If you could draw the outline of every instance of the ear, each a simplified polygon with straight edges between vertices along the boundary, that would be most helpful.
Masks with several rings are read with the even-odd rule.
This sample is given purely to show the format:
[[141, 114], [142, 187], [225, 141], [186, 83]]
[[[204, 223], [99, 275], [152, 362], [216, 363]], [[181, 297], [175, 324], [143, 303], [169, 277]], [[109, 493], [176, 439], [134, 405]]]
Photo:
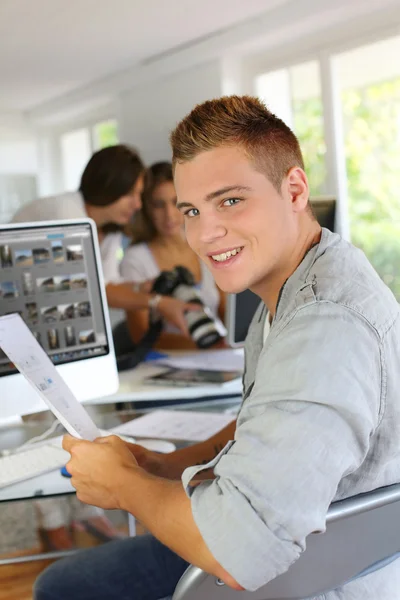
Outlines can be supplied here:
[[307, 177], [303, 169], [299, 167], [293, 167], [288, 173], [286, 180], [286, 184], [292, 203], [292, 208], [294, 212], [301, 212], [306, 209], [309, 199], [309, 187]]

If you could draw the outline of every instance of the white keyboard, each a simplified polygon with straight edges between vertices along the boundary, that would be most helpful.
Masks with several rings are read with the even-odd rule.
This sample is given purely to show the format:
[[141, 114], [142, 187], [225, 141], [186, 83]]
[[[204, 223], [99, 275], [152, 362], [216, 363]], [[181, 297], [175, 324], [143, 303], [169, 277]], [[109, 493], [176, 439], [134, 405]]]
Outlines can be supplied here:
[[70, 457], [69, 453], [63, 450], [60, 445], [48, 443], [37, 447], [32, 447], [0, 458], [0, 488], [2, 488], [40, 475], [62, 467], [69, 461]]

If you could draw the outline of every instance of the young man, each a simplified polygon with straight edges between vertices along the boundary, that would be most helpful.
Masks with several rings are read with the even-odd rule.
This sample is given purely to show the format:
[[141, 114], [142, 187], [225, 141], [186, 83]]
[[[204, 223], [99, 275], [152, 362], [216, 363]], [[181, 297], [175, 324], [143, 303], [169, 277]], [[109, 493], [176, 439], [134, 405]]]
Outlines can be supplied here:
[[[66, 437], [63, 445], [72, 455], [68, 466], [80, 500], [109, 508], [121, 507], [135, 515], [154, 535], [108, 544], [54, 565], [36, 582], [36, 600], [122, 597], [143, 600], [170, 596], [187, 563], [192, 563], [217, 576], [234, 588], [255, 590], [289, 568], [305, 548], [306, 536], [324, 528], [327, 509], [332, 501], [400, 481], [400, 407], [397, 396], [400, 383], [399, 305], [360, 251], [329, 231], [321, 229], [310, 211], [308, 185], [297, 140], [291, 131], [255, 98], [228, 97], [198, 105], [173, 131], [172, 143], [178, 206], [185, 216], [188, 242], [214, 274], [217, 283], [225, 292], [238, 292], [250, 287], [264, 302], [254, 319], [246, 343], [246, 365], [243, 404], [237, 420], [210, 441], [161, 457], [113, 437], [91, 443]], [[394, 600], [400, 588], [400, 562], [396, 561], [323, 596], [324, 600]], [[206, 460], [210, 463], [189, 468]]]

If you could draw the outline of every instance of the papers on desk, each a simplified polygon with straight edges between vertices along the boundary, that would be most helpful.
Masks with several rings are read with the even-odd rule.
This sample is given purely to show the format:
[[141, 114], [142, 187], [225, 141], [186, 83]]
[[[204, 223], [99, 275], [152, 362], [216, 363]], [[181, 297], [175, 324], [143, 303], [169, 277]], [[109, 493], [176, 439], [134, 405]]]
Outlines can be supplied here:
[[244, 368], [244, 349], [223, 349], [221, 350], [213, 350], [197, 352], [192, 352], [187, 355], [163, 358], [157, 360], [152, 364], [158, 364], [177, 368], [188, 369], [194, 369], [220, 371], [239, 371], [243, 372]]
[[18, 313], [0, 317], [0, 347], [19, 371], [35, 389], [53, 413], [71, 435], [89, 440], [93, 440], [101, 435], [99, 431], [87, 412], [74, 396], [72, 392], [58, 372], [49, 358]]
[[236, 418], [233, 414], [223, 414], [210, 412], [166, 410], [155, 410], [143, 416], [113, 428], [113, 432], [136, 437], [147, 437], [161, 439], [183, 440], [196, 442], [205, 440], [217, 433]]

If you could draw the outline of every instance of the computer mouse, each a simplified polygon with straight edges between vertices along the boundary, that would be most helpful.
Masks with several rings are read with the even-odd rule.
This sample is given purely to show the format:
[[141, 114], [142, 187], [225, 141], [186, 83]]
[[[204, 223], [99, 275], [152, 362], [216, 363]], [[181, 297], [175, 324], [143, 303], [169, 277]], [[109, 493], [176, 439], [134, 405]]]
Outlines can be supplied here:
[[70, 473], [68, 471], [66, 467], [67, 466], [65, 466], [60, 469], [60, 471], [61, 475], [65, 477], [70, 478], [72, 477]]

